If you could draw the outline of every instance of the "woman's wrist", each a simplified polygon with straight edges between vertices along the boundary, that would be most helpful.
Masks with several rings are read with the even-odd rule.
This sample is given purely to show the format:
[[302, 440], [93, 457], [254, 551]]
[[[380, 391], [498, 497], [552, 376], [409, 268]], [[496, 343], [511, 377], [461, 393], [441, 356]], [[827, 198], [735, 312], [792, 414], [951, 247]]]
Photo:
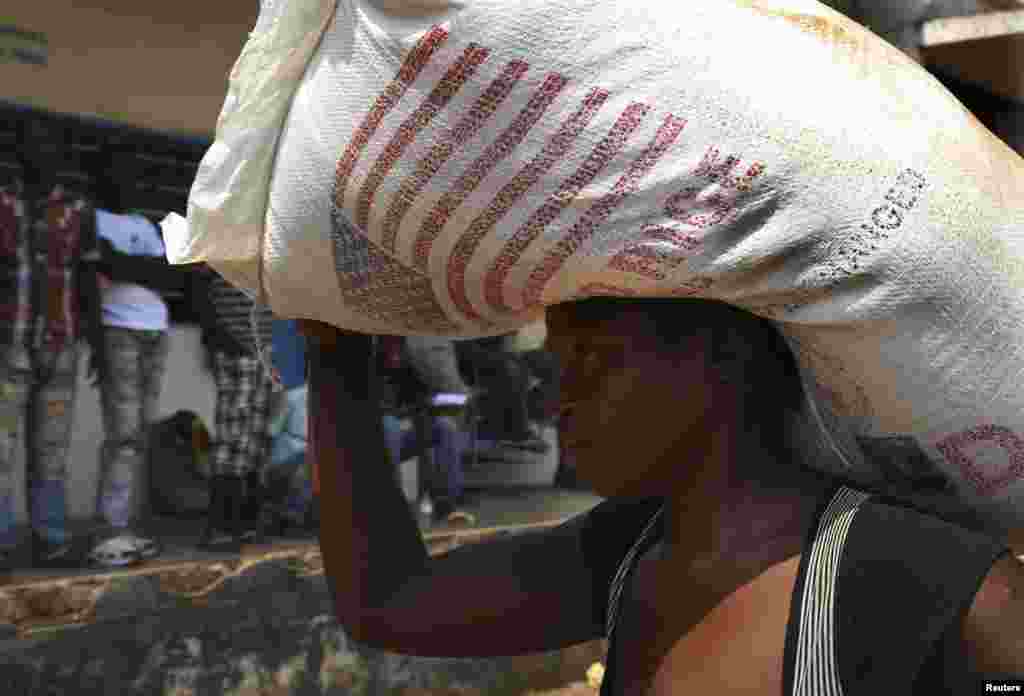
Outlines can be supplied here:
[[329, 351], [337, 348], [344, 342], [347, 337], [358, 338], [369, 338], [365, 335], [341, 330], [329, 324], [315, 320], [299, 319], [296, 323], [301, 334], [314, 343], [323, 351]]

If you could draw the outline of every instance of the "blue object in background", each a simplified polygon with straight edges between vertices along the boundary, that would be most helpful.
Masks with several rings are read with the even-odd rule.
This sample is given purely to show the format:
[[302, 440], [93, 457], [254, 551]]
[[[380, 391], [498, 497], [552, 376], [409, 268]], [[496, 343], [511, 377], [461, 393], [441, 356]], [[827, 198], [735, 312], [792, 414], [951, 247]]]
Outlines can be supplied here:
[[289, 473], [289, 492], [285, 504], [287, 516], [300, 520], [312, 498], [312, 483], [306, 460], [308, 442], [307, 427], [306, 348], [305, 339], [299, 331], [297, 322], [293, 320], [274, 320], [272, 327], [272, 363], [278, 374], [285, 392], [285, 404], [279, 417], [271, 424], [272, 440], [270, 455], [270, 466]]
[[284, 390], [291, 390], [306, 383], [306, 345], [304, 336], [298, 331], [298, 323], [294, 320], [275, 320], [273, 324], [272, 337], [272, 361], [279, 374]]

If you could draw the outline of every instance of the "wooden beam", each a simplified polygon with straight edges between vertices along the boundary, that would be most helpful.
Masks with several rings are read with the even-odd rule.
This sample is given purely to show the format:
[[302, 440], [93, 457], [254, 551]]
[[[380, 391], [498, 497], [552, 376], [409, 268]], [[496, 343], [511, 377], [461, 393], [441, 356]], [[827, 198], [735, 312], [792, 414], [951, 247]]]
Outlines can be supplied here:
[[923, 46], [921, 50], [923, 63], [930, 69], [980, 87], [992, 94], [1024, 104], [1024, 28], [1021, 33], [992, 36], [948, 43], [941, 43]]

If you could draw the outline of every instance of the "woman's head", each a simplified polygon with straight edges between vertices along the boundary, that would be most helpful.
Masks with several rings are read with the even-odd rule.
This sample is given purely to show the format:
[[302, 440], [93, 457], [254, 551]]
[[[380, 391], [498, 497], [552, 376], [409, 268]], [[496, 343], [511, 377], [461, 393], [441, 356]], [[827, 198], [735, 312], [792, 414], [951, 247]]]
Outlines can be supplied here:
[[580, 475], [604, 495], [665, 495], [667, 486], [693, 487], [702, 462], [710, 461], [725, 440], [736, 457], [767, 456], [775, 458], [788, 455], [787, 418], [803, 401], [794, 357], [773, 323], [722, 303], [702, 300], [597, 298], [553, 307], [548, 310], [548, 347], [558, 355], [563, 363], [562, 402], [566, 414], [562, 436], [573, 451]]

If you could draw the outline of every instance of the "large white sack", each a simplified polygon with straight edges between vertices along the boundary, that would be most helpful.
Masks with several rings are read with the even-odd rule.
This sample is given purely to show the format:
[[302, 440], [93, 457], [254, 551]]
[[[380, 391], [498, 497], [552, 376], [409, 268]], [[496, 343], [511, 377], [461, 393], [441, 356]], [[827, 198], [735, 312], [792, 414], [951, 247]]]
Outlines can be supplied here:
[[[382, 14], [365, 0], [339, 0], [292, 99], [273, 103], [282, 125], [272, 168], [221, 166], [234, 133], [223, 124], [192, 192], [188, 220], [167, 221], [166, 234], [172, 260], [206, 260], [231, 279], [256, 293], [261, 259], [264, 291], [274, 312], [368, 332], [471, 336], [511, 331], [540, 317], [545, 305], [595, 294], [718, 298], [778, 321], [800, 360], [817, 418], [835, 455], [817, 463], [864, 479], [881, 476], [892, 465], [922, 476], [939, 468], [973, 508], [1011, 526], [1024, 522], [1024, 389], [1024, 167], [1021, 159], [982, 127], [940, 84], [894, 47], [814, 1], [475, 0], [423, 19]], [[245, 212], [239, 224], [222, 210]], [[318, 13], [307, 2], [311, 27]]]
[[261, 0], [261, 10], [256, 24], [230, 74], [229, 89], [217, 123], [215, 141], [202, 160], [189, 196], [187, 222], [173, 213], [162, 224], [169, 261], [178, 265], [209, 260], [225, 276], [247, 287], [259, 282], [254, 263], [262, 237], [268, 189], [278, 137], [296, 89], [328, 23], [333, 19], [336, 0]]

